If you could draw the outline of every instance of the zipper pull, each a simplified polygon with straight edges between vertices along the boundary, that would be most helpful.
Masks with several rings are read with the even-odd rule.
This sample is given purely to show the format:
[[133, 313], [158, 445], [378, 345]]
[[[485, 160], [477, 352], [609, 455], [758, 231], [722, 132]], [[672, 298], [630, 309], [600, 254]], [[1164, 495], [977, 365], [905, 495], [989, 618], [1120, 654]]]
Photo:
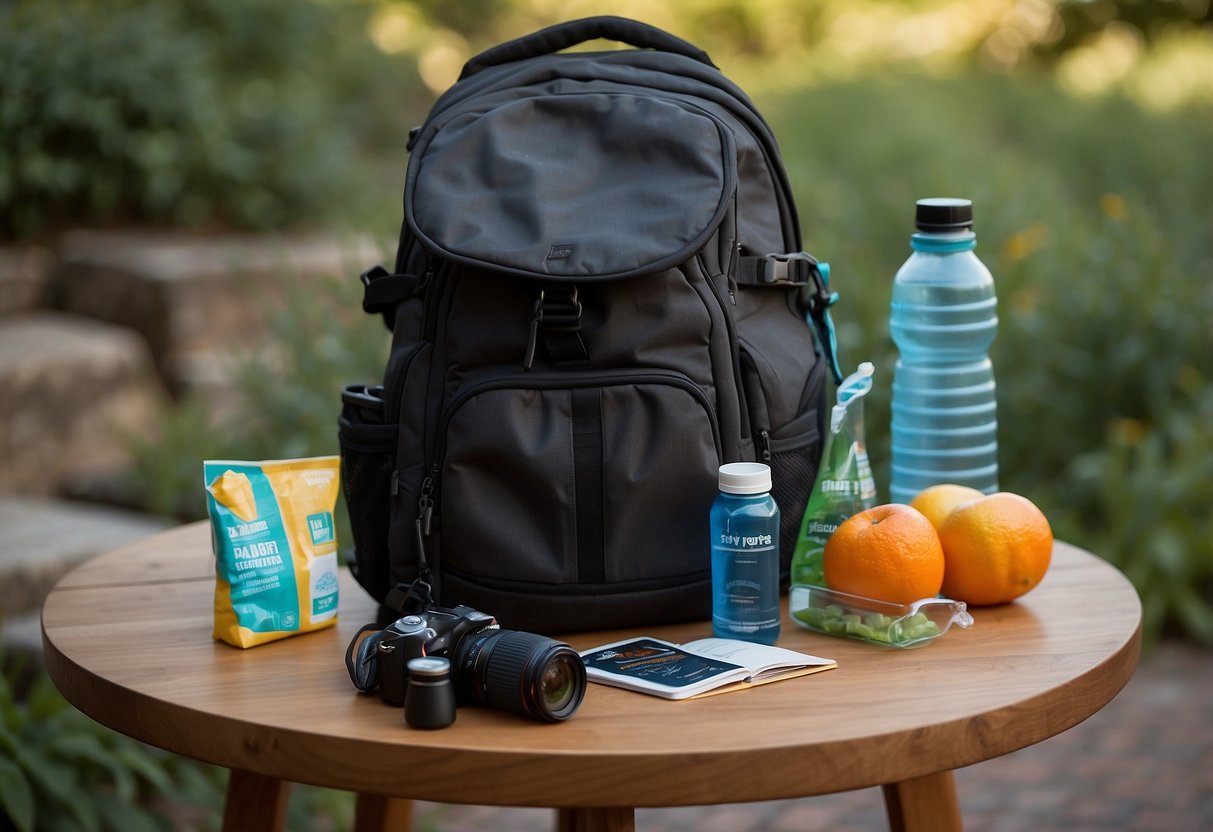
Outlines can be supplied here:
[[425, 254], [424, 265], [420, 278], [417, 283], [414, 296], [420, 297], [424, 296], [426, 290], [433, 279], [435, 274], [434, 255], [428, 252]]
[[529, 327], [528, 341], [522, 364], [523, 370], [529, 373], [532, 367], [536, 351], [539, 328], [543, 320], [543, 305], [546, 291], [540, 290], [536, 301], [533, 307], [533, 315]]
[[415, 529], [418, 558], [419, 576], [423, 579], [427, 579], [430, 574], [426, 552], [425, 538], [430, 535], [433, 506], [432, 496], [433, 480], [432, 476], [427, 476], [422, 483], [421, 492], [418, 503], [419, 511], [415, 524]]
[[399, 491], [399, 480], [400, 478], [398, 469], [391, 472], [390, 485], [390, 493], [393, 497], [398, 495]]
[[740, 243], [736, 243], [734, 247], [731, 258], [726, 270], [727, 285], [729, 296], [733, 306], [736, 306], [736, 298], [737, 282], [736, 278], [737, 266], [742, 255], [742, 247]]
[[432, 493], [434, 485], [432, 476], [428, 476], [423, 480], [418, 504], [419, 508], [418, 522], [420, 532], [427, 538], [431, 533], [431, 527], [433, 507]]
[[540, 323], [540, 318], [536, 317], [531, 320], [529, 331], [528, 342], [522, 364], [523, 370], [529, 372], [532, 367], [537, 346], [538, 330]]
[[760, 439], [761, 457], [762, 461], [769, 464], [772, 458], [771, 443], [770, 435], [768, 430], [764, 429], [760, 431]]

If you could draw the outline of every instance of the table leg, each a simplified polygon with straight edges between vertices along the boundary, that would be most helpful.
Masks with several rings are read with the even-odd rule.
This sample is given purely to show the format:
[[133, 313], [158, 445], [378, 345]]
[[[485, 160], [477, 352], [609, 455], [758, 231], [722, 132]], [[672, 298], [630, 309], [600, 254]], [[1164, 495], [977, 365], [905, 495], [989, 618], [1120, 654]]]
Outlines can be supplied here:
[[635, 814], [633, 808], [571, 808], [558, 810], [557, 821], [557, 832], [635, 832]]
[[283, 830], [289, 793], [289, 784], [278, 778], [234, 768], [230, 773], [222, 826], [224, 832], [235, 832], [239, 830]]
[[407, 799], [365, 794], [357, 794], [353, 832], [412, 832], [412, 801]]
[[962, 832], [963, 826], [955, 786], [954, 776], [951, 770], [882, 786], [890, 828], [894, 832]]

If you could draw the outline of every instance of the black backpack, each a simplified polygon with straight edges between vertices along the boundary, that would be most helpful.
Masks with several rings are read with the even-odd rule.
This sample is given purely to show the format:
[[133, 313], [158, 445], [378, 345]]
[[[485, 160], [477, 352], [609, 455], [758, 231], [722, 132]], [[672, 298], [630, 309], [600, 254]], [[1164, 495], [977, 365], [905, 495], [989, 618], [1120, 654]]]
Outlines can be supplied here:
[[[513, 629], [553, 632], [653, 624], [709, 617], [711, 607], [708, 514], [725, 461], [768, 461], [780, 510], [783, 579], [821, 455], [827, 374], [840, 379], [833, 353], [827, 268], [802, 251], [797, 214], [775, 139], [749, 99], [693, 45], [646, 24], [615, 17], [595, 17], [552, 26], [473, 57], [409, 139], [403, 223], [394, 271], [376, 267], [363, 274], [365, 310], [381, 314], [394, 337], [382, 387], [348, 387], [339, 424], [344, 486], [355, 544], [351, 567], [361, 585], [395, 615], [432, 586], [434, 601], [476, 607]], [[600, 36], [640, 48], [615, 51], [556, 53]]]

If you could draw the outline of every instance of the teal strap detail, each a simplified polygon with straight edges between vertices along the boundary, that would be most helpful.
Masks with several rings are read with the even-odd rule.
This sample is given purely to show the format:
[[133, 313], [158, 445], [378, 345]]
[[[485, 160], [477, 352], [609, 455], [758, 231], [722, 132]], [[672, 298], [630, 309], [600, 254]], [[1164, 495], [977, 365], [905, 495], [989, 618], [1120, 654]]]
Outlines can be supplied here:
[[842, 374], [838, 355], [837, 334], [829, 310], [839, 299], [839, 294], [829, 290], [829, 278], [830, 268], [828, 263], [818, 262], [815, 271], [820, 277], [820, 281], [814, 281], [816, 290], [809, 295], [806, 319], [813, 329], [819, 345], [828, 362], [836, 385], [842, 383]]

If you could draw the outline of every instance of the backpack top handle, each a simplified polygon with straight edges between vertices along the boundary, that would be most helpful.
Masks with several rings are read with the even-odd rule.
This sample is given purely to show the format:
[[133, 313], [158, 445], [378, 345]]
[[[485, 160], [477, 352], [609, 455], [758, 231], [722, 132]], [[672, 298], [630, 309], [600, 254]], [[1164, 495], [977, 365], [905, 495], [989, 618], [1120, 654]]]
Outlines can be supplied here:
[[601, 38], [618, 41], [639, 48], [647, 48], [684, 55], [716, 69], [705, 51], [684, 40], [653, 26], [626, 18], [606, 15], [583, 18], [554, 25], [491, 48], [468, 60], [461, 73], [460, 80], [471, 76], [489, 67], [554, 53], [587, 41]]

